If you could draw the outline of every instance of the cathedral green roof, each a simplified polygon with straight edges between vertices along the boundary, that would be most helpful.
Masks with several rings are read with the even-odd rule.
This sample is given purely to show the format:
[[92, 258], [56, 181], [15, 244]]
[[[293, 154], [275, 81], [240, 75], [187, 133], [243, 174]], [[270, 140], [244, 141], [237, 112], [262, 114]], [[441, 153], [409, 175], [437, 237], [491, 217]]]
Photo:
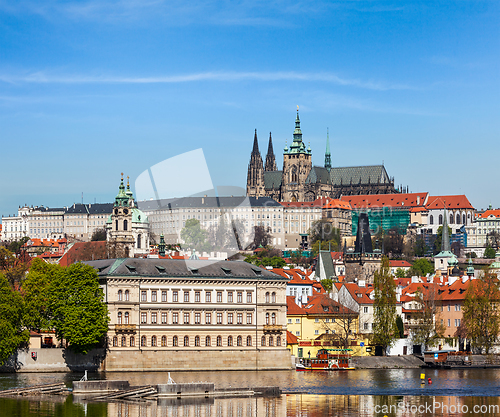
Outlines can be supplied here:
[[132, 223], [141, 223], [145, 224], [149, 223], [147, 216], [139, 209], [137, 208], [133, 208], [132, 211]]
[[337, 186], [342, 185], [356, 184], [360, 183], [365, 184], [389, 183], [390, 181], [389, 177], [383, 165], [375, 165], [371, 166], [363, 166], [341, 167], [331, 167], [330, 174], [332, 184]]
[[265, 171], [264, 174], [264, 188], [267, 190], [279, 190], [281, 186], [282, 182], [283, 171]]

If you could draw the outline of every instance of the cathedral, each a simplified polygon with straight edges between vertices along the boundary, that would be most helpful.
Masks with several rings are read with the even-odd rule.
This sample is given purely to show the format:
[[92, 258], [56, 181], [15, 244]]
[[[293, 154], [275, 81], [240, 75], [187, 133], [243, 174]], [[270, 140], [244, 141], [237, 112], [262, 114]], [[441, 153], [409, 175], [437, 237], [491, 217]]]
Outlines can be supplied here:
[[278, 169], [273, 149], [272, 138], [270, 133], [267, 155], [264, 165], [259, 149], [256, 129], [255, 132], [253, 146], [247, 176], [247, 196], [254, 197], [266, 196], [278, 201], [288, 202], [295, 201], [312, 201], [321, 197], [339, 198], [346, 195], [385, 194], [397, 193], [394, 184], [394, 179], [389, 177], [383, 165], [343, 167], [331, 167], [331, 156], [328, 135], [326, 147], [324, 167], [312, 165], [312, 152], [310, 147], [306, 147], [302, 139], [298, 108], [291, 147], [285, 146], [283, 153], [283, 170]]

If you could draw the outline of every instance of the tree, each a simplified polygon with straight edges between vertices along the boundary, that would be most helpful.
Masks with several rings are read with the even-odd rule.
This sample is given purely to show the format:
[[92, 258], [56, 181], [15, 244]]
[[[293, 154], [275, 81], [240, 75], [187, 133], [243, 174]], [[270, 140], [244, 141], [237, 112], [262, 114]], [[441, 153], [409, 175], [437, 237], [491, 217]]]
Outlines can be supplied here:
[[404, 242], [403, 236], [400, 232], [399, 228], [393, 227], [385, 233], [383, 237], [384, 247], [384, 252], [392, 257], [398, 257], [403, 254], [404, 246], [403, 242]]
[[484, 258], [487, 259], [494, 259], [496, 255], [495, 249], [488, 245], [485, 250], [484, 253]]
[[396, 321], [397, 329], [398, 327], [399, 338], [404, 338], [404, 326], [403, 321], [400, 315], [397, 315]]
[[21, 344], [29, 341], [29, 331], [24, 328], [22, 320], [23, 316], [23, 300], [20, 294], [11, 288], [6, 278], [0, 273], [0, 365], [3, 365], [10, 355], [12, 355]]
[[398, 329], [396, 323], [396, 285], [391, 273], [389, 259], [383, 256], [381, 268], [374, 273], [374, 310], [373, 339], [374, 343], [383, 347], [384, 355], [388, 346], [392, 345], [398, 335]]
[[253, 249], [255, 249], [261, 246], [264, 247], [268, 246], [271, 242], [272, 241], [272, 237], [270, 233], [271, 231], [270, 227], [265, 228], [267, 227], [261, 225], [257, 226], [254, 226], [254, 232]]
[[91, 241], [106, 241], [107, 239], [107, 233], [104, 227], [100, 229], [96, 229], [93, 233], [91, 239]]
[[71, 349], [78, 353], [86, 354], [91, 349], [102, 342], [108, 328], [108, 310], [104, 301], [104, 294], [99, 285], [98, 276], [94, 268], [81, 263], [75, 263], [66, 268], [63, 273], [56, 275], [50, 285], [49, 308], [51, 323], [56, 332], [56, 336], [60, 339], [65, 339]]
[[414, 255], [418, 257], [422, 257], [425, 256], [428, 251], [428, 247], [426, 246], [424, 238], [421, 236], [417, 236], [415, 240], [414, 247]]
[[320, 282], [322, 286], [327, 293], [331, 292], [331, 291], [333, 287], [333, 282], [331, 278], [324, 278], [326, 279], [322, 279]]
[[31, 239], [29, 237], [25, 236], [19, 240], [10, 242], [7, 246], [8, 247], [6, 248], [14, 254], [19, 255], [21, 251], [23, 251], [22, 247]]
[[427, 259], [423, 258], [415, 261], [408, 271], [407, 273], [407, 277], [417, 276], [419, 277], [423, 277], [428, 275], [426, 274], [432, 274], [434, 271], [434, 267]]
[[309, 231], [309, 240], [312, 246], [313, 251], [316, 255], [319, 251], [319, 246], [320, 242], [323, 250], [325, 250], [330, 247], [334, 251], [338, 251], [340, 247], [341, 238], [340, 229], [333, 227], [332, 223], [326, 219], [319, 219], [321, 220], [314, 221]]
[[25, 274], [29, 267], [30, 259], [29, 255], [27, 255], [25, 251], [20, 251], [17, 255], [1, 245], [0, 250], [0, 271], [5, 277], [13, 288], [17, 288], [21, 283], [25, 276]]
[[[443, 226], [439, 226], [434, 243], [434, 254], [439, 254], [437, 253], [441, 252], [442, 244], [442, 232]], [[449, 226], [448, 229], [450, 238], [452, 235], [452, 230]]]
[[312, 248], [313, 254], [316, 256], [319, 252], [319, 248], [321, 244], [321, 250], [323, 251], [328, 250], [335, 251], [339, 251], [340, 247], [339, 244], [336, 239], [332, 239], [334, 240], [326, 241], [317, 240], [313, 243]]
[[199, 220], [195, 219], [188, 219], [185, 224], [185, 227], [181, 231], [181, 237], [184, 241], [186, 246], [191, 249], [197, 251], [201, 252], [209, 250], [210, 246], [207, 241], [208, 232], [201, 227]]
[[489, 232], [486, 237], [488, 245], [497, 250], [500, 248], [500, 232], [494, 231]]
[[498, 303], [500, 299], [499, 280], [493, 272], [486, 270], [479, 279], [471, 281], [465, 297], [463, 308], [463, 323], [465, 327], [467, 337], [471, 342], [472, 348], [480, 352], [484, 349], [487, 355], [500, 334], [500, 316], [498, 308]]
[[398, 278], [405, 278], [407, 274], [407, 271], [405, 269], [401, 268], [397, 268], [396, 270], [395, 277]]
[[328, 297], [325, 297], [324, 301], [321, 302], [323, 309], [328, 308], [329, 311], [333, 311], [335, 317], [327, 319], [323, 317], [321, 323], [328, 339], [337, 339], [342, 347], [346, 349], [350, 346], [350, 341], [354, 339], [357, 331], [356, 326], [356, 318], [358, 317], [358, 313], [354, 310], [358, 307], [356, 303], [351, 300], [352, 309], [345, 306], [340, 303], [335, 301]]
[[436, 345], [438, 339], [443, 337], [445, 329], [444, 325], [441, 324], [438, 315], [439, 294], [435, 285], [425, 285], [419, 286], [415, 295], [415, 301], [418, 303], [420, 312], [416, 313], [417, 325], [412, 330], [412, 338], [415, 344], [419, 345], [423, 344], [425, 350]]

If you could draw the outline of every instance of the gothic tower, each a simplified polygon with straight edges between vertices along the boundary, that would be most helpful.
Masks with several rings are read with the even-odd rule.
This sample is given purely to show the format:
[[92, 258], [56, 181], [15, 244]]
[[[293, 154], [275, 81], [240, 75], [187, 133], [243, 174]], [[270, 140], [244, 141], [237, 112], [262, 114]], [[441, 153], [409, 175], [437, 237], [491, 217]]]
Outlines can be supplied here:
[[282, 185], [283, 185], [282, 201], [305, 201], [304, 185], [312, 167], [312, 153], [310, 147], [306, 148], [302, 138], [302, 134], [300, 126], [299, 110], [297, 105], [297, 114], [295, 122], [295, 129], [293, 135], [293, 141], [289, 148], [286, 146], [284, 150], [283, 175]]
[[266, 158], [265, 171], [278, 171], [277, 167], [274, 153], [273, 149], [271, 133], [270, 131], [268, 149]]
[[248, 168], [247, 181], [247, 196], [260, 196], [265, 196], [264, 183], [264, 172], [263, 161], [259, 150], [257, 136], [257, 130], [255, 129], [253, 148], [250, 161]]
[[327, 139], [325, 157], [325, 167], [330, 173], [331, 167], [331, 157], [329, 139], [329, 132], [327, 127]]

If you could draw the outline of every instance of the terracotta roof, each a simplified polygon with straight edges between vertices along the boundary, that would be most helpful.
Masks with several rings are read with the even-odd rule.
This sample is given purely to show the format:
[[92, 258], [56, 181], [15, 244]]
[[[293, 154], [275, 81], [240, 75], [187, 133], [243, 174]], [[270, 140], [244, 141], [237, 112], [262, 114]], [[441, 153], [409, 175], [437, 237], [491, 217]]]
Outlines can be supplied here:
[[60, 266], [68, 266], [76, 262], [81, 261], [88, 261], [101, 259], [105, 259], [107, 255], [106, 241], [93, 241], [89, 242], [78, 242], [73, 245], [62, 257], [59, 261]]
[[374, 300], [372, 300], [369, 296], [372, 290], [372, 287], [361, 287], [356, 283], [345, 283], [343, 284], [354, 300], [359, 304], [373, 304]]
[[465, 195], [450, 195], [446, 196], [429, 196], [426, 206], [427, 209], [443, 209], [446, 202], [446, 209], [454, 209], [458, 208], [465, 209], [474, 209], [474, 208], [469, 201]]
[[287, 315], [324, 315], [347, 314], [351, 314], [353, 315], [358, 314], [335, 301], [325, 294], [319, 294], [309, 297], [308, 298], [308, 302], [300, 307], [295, 303], [295, 296], [287, 296]]
[[420, 206], [424, 206], [428, 196], [427, 191], [422, 193], [392, 194], [354, 195], [356, 196], [342, 196], [340, 200], [349, 202], [353, 209], [368, 208], [397, 207], [403, 207], [408, 208]]
[[331, 256], [333, 260], [342, 260], [344, 256], [343, 252], [331, 252]]
[[298, 338], [289, 331], [287, 330], [286, 334], [287, 338], [287, 345], [298, 344]]
[[411, 280], [411, 278], [395, 278], [396, 285], [400, 286], [405, 287], [410, 284]]
[[443, 291], [440, 298], [444, 301], [463, 300], [465, 299], [466, 293], [468, 289], [471, 284], [471, 280], [467, 279], [465, 283], [460, 279], [457, 279], [453, 284], [442, 287]]
[[332, 199], [334, 200], [330, 200], [327, 204], [323, 206], [323, 209], [331, 209], [336, 208], [348, 210], [352, 210], [351, 206], [348, 201], [343, 201], [339, 199]]
[[408, 261], [404, 260], [390, 260], [389, 263], [390, 263], [390, 267], [397, 267], [401, 268], [406, 267], [410, 267], [412, 266]]
[[438, 288], [438, 284], [434, 283], [411, 283], [402, 290], [402, 295], [406, 295], [413, 294], [420, 290], [421, 291], [434, 288], [437, 290]]
[[482, 213], [478, 213], [476, 216], [476, 218], [488, 218], [489, 216], [493, 216], [497, 218], [500, 218], [500, 209], [496, 209], [494, 210], [486, 210], [486, 211]]

